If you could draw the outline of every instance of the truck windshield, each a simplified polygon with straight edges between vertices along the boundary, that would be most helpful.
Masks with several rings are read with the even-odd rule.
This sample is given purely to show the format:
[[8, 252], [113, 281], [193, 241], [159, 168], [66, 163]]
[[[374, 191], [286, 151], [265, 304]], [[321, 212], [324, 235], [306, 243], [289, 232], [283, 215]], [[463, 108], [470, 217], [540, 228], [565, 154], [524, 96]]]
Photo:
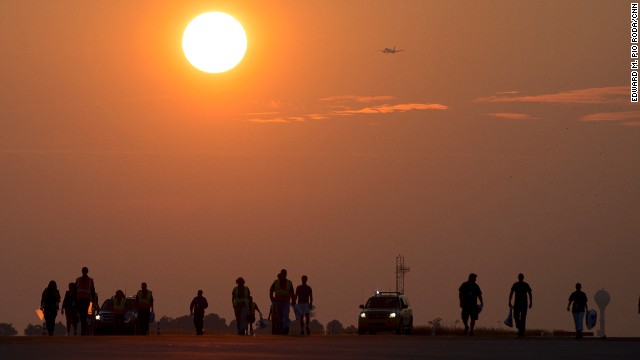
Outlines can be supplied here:
[[395, 309], [400, 308], [400, 303], [398, 297], [373, 297], [368, 300], [367, 308], [390, 308]]
[[113, 310], [113, 304], [114, 306], [113, 300], [105, 300], [100, 309], [103, 310]]

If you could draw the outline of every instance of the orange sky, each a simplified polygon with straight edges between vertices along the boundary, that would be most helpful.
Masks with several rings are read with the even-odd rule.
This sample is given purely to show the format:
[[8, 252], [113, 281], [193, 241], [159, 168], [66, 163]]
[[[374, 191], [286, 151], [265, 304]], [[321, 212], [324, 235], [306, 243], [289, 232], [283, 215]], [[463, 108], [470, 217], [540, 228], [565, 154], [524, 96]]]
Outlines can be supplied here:
[[[304, 273], [315, 290], [318, 320], [355, 324], [359, 306], [375, 289], [393, 290], [395, 256], [402, 253], [411, 269], [405, 283], [419, 326], [439, 316], [449, 325], [458, 318], [457, 289], [471, 271], [476, 273], [487, 304], [478, 324], [493, 327], [506, 315], [509, 288], [521, 271], [534, 289], [534, 308], [529, 316], [529, 327], [571, 330], [572, 322], [564, 307], [577, 280], [590, 297], [603, 286], [611, 293], [607, 329], [609, 335], [640, 336], [637, 313], [640, 194], [636, 181], [640, 176], [640, 108], [629, 99], [629, 3], [625, 1], [150, 1], [0, 1], [0, 82], [0, 248], [0, 322], [12, 322], [20, 333], [34, 318], [41, 291], [52, 278], [63, 288], [88, 265], [102, 299], [122, 288], [132, 294], [144, 280], [155, 293], [158, 315], [186, 315], [190, 300], [201, 287], [213, 310], [230, 321], [233, 315], [228, 296], [238, 275], [245, 278], [261, 308], [268, 308], [268, 287], [281, 267], [287, 268], [295, 284]], [[191, 67], [181, 53], [181, 33], [192, 18], [205, 11], [227, 11], [244, 25], [249, 43], [245, 58], [233, 71], [208, 75]], [[388, 56], [376, 50], [395, 46], [406, 51]]]

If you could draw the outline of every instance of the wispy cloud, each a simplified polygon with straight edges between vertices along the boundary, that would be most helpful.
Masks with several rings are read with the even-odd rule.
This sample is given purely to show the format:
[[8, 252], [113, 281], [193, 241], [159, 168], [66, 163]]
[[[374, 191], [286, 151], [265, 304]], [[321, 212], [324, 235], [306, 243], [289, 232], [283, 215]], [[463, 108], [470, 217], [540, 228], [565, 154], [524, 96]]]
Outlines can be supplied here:
[[488, 115], [495, 117], [506, 119], [515, 120], [535, 119], [537, 119], [527, 114], [517, 113], [489, 113]]
[[328, 116], [324, 114], [309, 114], [311, 115], [307, 115], [306, 117], [313, 120], [323, 120], [328, 118]]
[[297, 116], [292, 116], [290, 117], [284, 117], [262, 118], [250, 118], [246, 120], [250, 122], [263, 123], [283, 123], [298, 122], [305, 121], [305, 117]]
[[243, 114], [246, 116], [264, 116], [280, 114], [280, 112], [277, 112], [274, 111], [270, 112], [256, 112]]
[[346, 95], [342, 95], [340, 96], [332, 96], [320, 99], [320, 101], [337, 102], [342, 102], [349, 101], [361, 103], [382, 102], [390, 101], [396, 98], [392, 96], [368, 96]]
[[580, 119], [583, 121], [591, 121], [595, 122], [600, 121], [624, 121], [635, 120], [640, 121], [640, 111], [627, 111], [625, 112], [617, 112], [597, 113], [584, 116]]
[[[327, 97], [320, 99], [320, 105], [325, 111], [316, 112], [311, 114], [284, 116], [277, 112], [271, 112], [244, 114], [250, 116], [246, 121], [261, 123], [279, 123], [300, 122], [310, 120], [325, 120], [332, 117], [347, 116], [353, 116], [363, 114], [375, 115], [413, 111], [436, 110], [449, 110], [448, 106], [442, 104], [432, 103], [405, 103], [389, 104], [389, 102], [397, 98], [388, 95], [376, 96], [341, 95]], [[384, 103], [379, 105], [374, 105], [363, 107], [363, 103]], [[267, 116], [269, 115], [279, 115], [277, 116]]]
[[493, 96], [476, 98], [475, 102], [517, 102], [540, 103], [567, 103], [590, 104], [613, 104], [628, 103], [628, 87], [624, 86], [618, 86], [616, 87], [611, 87], [589, 88], [549, 94], [520, 96], [515, 92], [498, 93]]
[[339, 110], [333, 112], [333, 114], [341, 115], [370, 114], [383, 114], [397, 112], [405, 112], [415, 110], [447, 110], [450, 108], [448, 106], [440, 104], [412, 103], [407, 104], [382, 105], [371, 107], [367, 107], [359, 109], [355, 109]]

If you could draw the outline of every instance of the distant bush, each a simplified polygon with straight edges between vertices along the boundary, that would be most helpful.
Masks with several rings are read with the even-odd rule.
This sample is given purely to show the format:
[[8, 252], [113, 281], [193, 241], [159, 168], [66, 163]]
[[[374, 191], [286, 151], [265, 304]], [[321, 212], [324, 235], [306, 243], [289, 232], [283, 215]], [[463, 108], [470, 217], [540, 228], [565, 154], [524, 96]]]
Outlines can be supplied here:
[[344, 328], [342, 324], [337, 320], [333, 320], [328, 323], [327, 322], [326, 329], [327, 335], [338, 335], [343, 333], [344, 332]]
[[43, 335], [43, 326], [41, 325], [37, 325], [29, 324], [24, 330], [24, 335], [29, 336], [39, 336]]
[[0, 323], [0, 336], [13, 336], [18, 334], [17, 330], [9, 323]]
[[350, 334], [348, 335], [356, 334], [358, 333], [357, 328], [353, 325], [351, 325], [344, 329], [343, 334]]
[[[29, 324], [24, 330], [24, 335], [29, 336], [40, 336], [46, 334], [46, 329], [43, 329], [43, 325], [37, 325]], [[54, 330], [54, 336], [66, 336], [66, 326], [62, 322], [58, 321], [55, 325]], [[78, 333], [81, 331], [78, 327]]]

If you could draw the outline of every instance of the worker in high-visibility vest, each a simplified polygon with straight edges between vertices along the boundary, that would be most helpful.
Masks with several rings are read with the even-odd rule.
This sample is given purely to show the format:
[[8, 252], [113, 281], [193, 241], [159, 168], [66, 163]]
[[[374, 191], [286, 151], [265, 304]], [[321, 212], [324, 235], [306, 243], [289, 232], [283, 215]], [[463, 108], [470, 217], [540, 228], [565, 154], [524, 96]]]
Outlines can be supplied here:
[[75, 284], [76, 284], [78, 311], [81, 327], [81, 335], [88, 335], [88, 314], [89, 308], [93, 302], [92, 308], [97, 308], [97, 297], [95, 289], [94, 280], [88, 276], [88, 267], [82, 267], [82, 276], [77, 278]]
[[247, 326], [247, 316], [249, 309], [249, 302], [250, 292], [249, 288], [245, 285], [245, 281], [242, 277], [238, 277], [236, 281], [237, 286], [233, 288], [232, 295], [232, 304], [233, 304], [235, 319], [236, 317], [238, 335], [245, 335]]
[[113, 301], [113, 310], [114, 314], [115, 326], [114, 331], [121, 331], [124, 326], [124, 318], [126, 311], [126, 298], [124, 292], [121, 290], [117, 290], [116, 294], [112, 297]]
[[138, 334], [143, 335], [149, 335], [149, 329], [150, 315], [153, 311], [154, 303], [154, 299], [151, 291], [147, 289], [147, 285], [144, 281], [141, 285], [141, 290], [138, 291], [136, 297], [136, 306], [138, 314]]
[[275, 307], [276, 315], [277, 315], [275, 321], [277, 321], [280, 334], [284, 335], [288, 335], [289, 331], [289, 315], [290, 307], [295, 305], [295, 292], [291, 281], [287, 279], [287, 269], [282, 269], [278, 277], [273, 283], [270, 288], [269, 296]]

